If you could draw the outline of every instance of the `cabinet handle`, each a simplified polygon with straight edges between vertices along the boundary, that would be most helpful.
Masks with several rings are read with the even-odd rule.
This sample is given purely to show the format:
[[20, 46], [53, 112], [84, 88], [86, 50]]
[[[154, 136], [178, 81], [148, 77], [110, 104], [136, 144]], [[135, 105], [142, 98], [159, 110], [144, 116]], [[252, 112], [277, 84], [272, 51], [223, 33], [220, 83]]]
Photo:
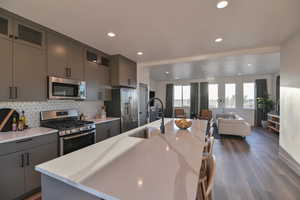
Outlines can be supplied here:
[[24, 168], [24, 163], [25, 157], [24, 159], [24, 154], [21, 154], [21, 166], [19, 167]]
[[19, 39], [17, 36], [13, 37], [17, 40]]
[[18, 87], [15, 87], [15, 99], [19, 98], [18, 97]]
[[32, 139], [26, 139], [22, 140], [16, 141], [17, 144], [27, 142], [32, 141]]
[[72, 70], [73, 69], [69, 68], [69, 77], [73, 76], [72, 75]]
[[65, 76], [68, 77], [68, 68], [66, 66], [65, 71]]
[[10, 33], [9, 38], [13, 38], [13, 35], [11, 34]]
[[29, 166], [30, 164], [30, 154], [28, 153], [26, 153], [26, 165]]
[[12, 92], [13, 88], [13, 87], [10, 86], [9, 89], [9, 99], [13, 99], [13, 94], [12, 96], [13, 90]]
[[128, 85], [131, 85], [131, 79], [128, 79]]

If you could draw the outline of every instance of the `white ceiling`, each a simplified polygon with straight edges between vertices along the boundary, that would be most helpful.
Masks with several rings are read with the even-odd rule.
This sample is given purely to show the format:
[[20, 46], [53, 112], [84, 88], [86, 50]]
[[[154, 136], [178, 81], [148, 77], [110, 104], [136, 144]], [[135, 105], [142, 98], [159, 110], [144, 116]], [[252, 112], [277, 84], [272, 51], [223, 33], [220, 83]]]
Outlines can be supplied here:
[[[150, 75], [151, 79], [160, 81], [165, 80], [173, 80], [178, 79], [182, 80], [199, 79], [209, 79], [219, 77], [232, 76], [247, 75], [268, 74], [272, 74], [279, 73], [280, 63], [280, 53], [270, 53], [268, 54], [248, 55], [232, 56], [220, 58], [183, 63], [168, 64], [164, 65], [150, 67]], [[248, 66], [249, 63], [252, 66]], [[169, 74], [165, 73], [169, 71]]]
[[[256, 47], [277, 46], [292, 33], [300, 27], [299, 21], [300, 17], [300, 0], [231, 0], [227, 8], [220, 10], [216, 8], [216, 0], [117, 0], [0, 0], [0, 6], [4, 8], [90, 45], [110, 54], [120, 53], [139, 62], [146, 62], [220, 52]], [[224, 37], [224, 42], [217, 44], [213, 42], [216, 37]], [[107, 38], [106, 33], [112, 31], [118, 35], [114, 38]], [[139, 57], [135, 55], [137, 51], [143, 51], [144, 55]]]

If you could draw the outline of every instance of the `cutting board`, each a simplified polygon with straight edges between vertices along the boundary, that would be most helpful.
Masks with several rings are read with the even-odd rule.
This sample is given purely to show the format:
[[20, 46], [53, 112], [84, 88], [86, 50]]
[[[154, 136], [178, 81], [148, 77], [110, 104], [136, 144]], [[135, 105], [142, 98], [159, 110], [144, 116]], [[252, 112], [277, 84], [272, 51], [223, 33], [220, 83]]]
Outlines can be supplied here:
[[[5, 119], [7, 120], [2, 129], [3, 130], [0, 130], [1, 132], [5, 132], [12, 131], [12, 125], [14, 116], [18, 122], [19, 118], [19, 113], [16, 111], [12, 109], [8, 108], [3, 108], [5, 109], [0, 109], [0, 126], [5, 120]], [[12, 114], [8, 119], [7, 117], [11, 111], [12, 113]]]

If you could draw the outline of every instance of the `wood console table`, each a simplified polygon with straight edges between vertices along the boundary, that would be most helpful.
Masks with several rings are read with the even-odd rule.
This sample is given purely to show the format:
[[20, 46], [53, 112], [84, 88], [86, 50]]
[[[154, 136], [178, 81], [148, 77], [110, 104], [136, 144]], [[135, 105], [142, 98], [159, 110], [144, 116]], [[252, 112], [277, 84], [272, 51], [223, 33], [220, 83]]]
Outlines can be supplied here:
[[268, 116], [268, 129], [273, 132], [279, 133], [280, 131], [280, 116], [276, 114], [269, 113], [267, 114]]

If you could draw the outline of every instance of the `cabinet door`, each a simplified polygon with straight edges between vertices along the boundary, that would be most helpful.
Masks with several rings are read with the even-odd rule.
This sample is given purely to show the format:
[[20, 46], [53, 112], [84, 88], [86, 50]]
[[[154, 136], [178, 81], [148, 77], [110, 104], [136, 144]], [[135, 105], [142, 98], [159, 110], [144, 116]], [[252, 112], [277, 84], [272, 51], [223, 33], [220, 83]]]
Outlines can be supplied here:
[[26, 152], [25, 155], [25, 166], [26, 164], [25, 171], [25, 192], [28, 192], [40, 187], [41, 186], [41, 182], [40, 173], [36, 171], [35, 170], [35, 166], [42, 163], [53, 159], [57, 157], [58, 155], [58, 148], [57, 143], [51, 143], [49, 144], [43, 145], [32, 149]]
[[111, 137], [111, 131], [108, 123], [100, 123], [102, 124], [97, 124], [96, 127], [96, 142], [100, 142]]
[[1, 64], [0, 83], [0, 101], [6, 101], [12, 98], [12, 90], [9, 88], [13, 86], [12, 82], [12, 74], [13, 76], [12, 69], [13, 69], [12, 64], [12, 42], [9, 38], [1, 37], [0, 38], [0, 56]]
[[101, 72], [99, 69], [99, 64], [87, 61], [86, 60], [85, 69], [85, 77], [87, 89], [87, 100], [99, 100], [100, 98], [100, 89], [101, 91], [100, 84], [100, 80]]
[[120, 56], [119, 61], [119, 84], [122, 86], [126, 86], [130, 87], [130, 77], [131, 63], [130, 61]]
[[109, 86], [110, 84], [110, 74], [109, 67], [103, 65], [99, 65], [99, 68], [98, 66], [100, 77], [99, 75], [100, 84], [105, 86]]
[[44, 48], [45, 44], [45, 32], [39, 28], [34, 25], [21, 22], [16, 20], [14, 24], [14, 30], [15, 40], [16, 42], [20, 42], [24, 44], [39, 48]]
[[82, 46], [78, 43], [70, 40], [69, 42], [68, 49], [68, 67], [71, 68], [70, 74], [70, 78], [77, 80], [84, 80], [84, 51]]
[[67, 53], [68, 49], [68, 45], [67, 42], [65, 38], [61, 37], [57, 34], [53, 33], [48, 33], [47, 37], [48, 57], [48, 75], [52, 76], [63, 77], [67, 77], [68, 59]]
[[1, 15], [0, 13], [0, 37], [8, 38], [12, 38], [12, 20], [11, 18], [4, 15]]
[[46, 65], [45, 52], [43, 49], [34, 47], [20, 43], [14, 43], [14, 85], [16, 89], [15, 96], [18, 101], [21, 100], [27, 101], [32, 100], [36, 101], [43, 100], [47, 100], [46, 87], [47, 82], [46, 73]]
[[22, 165], [22, 158], [23, 152], [17, 152], [19, 153], [14, 153], [3, 156], [0, 156], [1, 169], [0, 172], [0, 199], [3, 200], [11, 200], [16, 198], [24, 194], [25, 189], [24, 186], [25, 181], [24, 174], [24, 167], [23, 169], [24, 161]]
[[111, 124], [111, 136], [116, 136], [120, 134], [121, 133], [120, 126], [120, 120], [115, 120], [117, 121], [112, 121]]

